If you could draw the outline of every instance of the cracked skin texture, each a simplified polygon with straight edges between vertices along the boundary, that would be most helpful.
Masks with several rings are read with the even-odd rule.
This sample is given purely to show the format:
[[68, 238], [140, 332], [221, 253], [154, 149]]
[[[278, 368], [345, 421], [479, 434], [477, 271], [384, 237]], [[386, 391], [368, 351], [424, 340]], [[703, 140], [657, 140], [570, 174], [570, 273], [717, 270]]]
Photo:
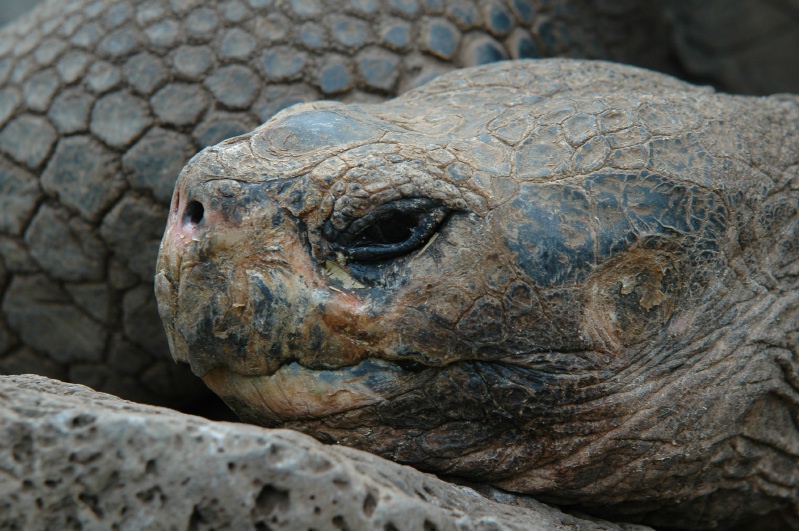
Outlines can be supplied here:
[[799, 285], [799, 142], [799, 105], [795, 99], [732, 97], [640, 69], [607, 63], [552, 59], [495, 64], [451, 73], [382, 105], [321, 102], [291, 107], [254, 131], [206, 149], [191, 160], [178, 180], [157, 266], [156, 292], [175, 360], [185, 362], [247, 422], [298, 429], [326, 441], [354, 446], [422, 469], [483, 482], [606, 517], [672, 528], [700, 529], [796, 520], [799, 497]]
[[601, 58], [665, 68], [668, 39], [651, 37], [662, 33], [660, 15], [641, 0], [616, 0], [611, 6], [585, 0], [223, 0], [50, 0], [12, 24], [0, 28], [0, 374], [34, 373], [82, 384], [129, 399], [207, 412], [208, 391], [186, 370], [172, 363], [154, 300], [152, 276], [175, 179], [190, 155], [223, 139], [250, 131], [281, 109], [297, 102], [331, 99], [380, 102], [442, 72], [506, 58], [562, 56]]

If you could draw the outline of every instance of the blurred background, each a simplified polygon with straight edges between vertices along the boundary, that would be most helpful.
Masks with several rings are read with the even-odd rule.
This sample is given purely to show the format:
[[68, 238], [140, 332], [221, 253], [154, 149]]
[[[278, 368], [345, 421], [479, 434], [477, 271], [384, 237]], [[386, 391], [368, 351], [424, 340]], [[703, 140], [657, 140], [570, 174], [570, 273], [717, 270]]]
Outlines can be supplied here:
[[0, 0], [0, 26], [4, 25], [31, 9], [43, 0]]

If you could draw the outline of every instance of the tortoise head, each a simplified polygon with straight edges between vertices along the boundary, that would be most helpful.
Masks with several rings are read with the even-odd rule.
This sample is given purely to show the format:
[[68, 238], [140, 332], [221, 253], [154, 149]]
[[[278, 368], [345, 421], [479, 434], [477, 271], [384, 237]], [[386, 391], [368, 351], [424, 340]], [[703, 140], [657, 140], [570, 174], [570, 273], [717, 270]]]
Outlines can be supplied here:
[[[796, 417], [795, 365], [797, 316], [796, 247], [786, 248], [786, 231], [797, 232], [796, 187], [776, 182], [789, 173], [742, 126], [741, 110], [757, 113], [766, 103], [718, 95], [663, 76], [616, 65], [553, 60], [493, 65], [445, 76], [392, 102], [380, 105], [304, 104], [284, 111], [253, 132], [205, 150], [189, 162], [177, 184], [157, 268], [156, 291], [174, 358], [187, 364], [245, 420], [268, 426], [285, 426], [440, 473], [462, 476], [606, 514], [672, 525], [709, 526], [780, 508], [797, 495], [796, 475], [782, 496], [754, 485], [755, 469], [773, 456], [773, 467], [796, 466], [796, 459], [748, 446], [765, 419]], [[785, 443], [799, 449], [795, 423]], [[777, 232], [774, 215], [788, 222]]]

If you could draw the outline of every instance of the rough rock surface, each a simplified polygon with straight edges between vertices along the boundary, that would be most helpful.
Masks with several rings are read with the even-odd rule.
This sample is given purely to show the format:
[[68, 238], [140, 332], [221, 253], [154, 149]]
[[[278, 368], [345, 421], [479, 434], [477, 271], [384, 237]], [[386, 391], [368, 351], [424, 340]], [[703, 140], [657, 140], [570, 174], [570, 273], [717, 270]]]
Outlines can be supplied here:
[[160, 408], [136, 404], [77, 385], [26, 375], [0, 378], [0, 529], [264, 529], [505, 530], [643, 530], [648, 528], [582, 519], [528, 499], [491, 490], [485, 493], [506, 503], [492, 501], [463, 486], [459, 486], [357, 450], [324, 445], [304, 435], [286, 430], [269, 430], [241, 424], [218, 423]]
[[33, 372], [85, 384], [129, 399], [182, 406], [208, 394], [201, 384], [171, 362], [151, 290], [155, 259], [175, 178], [189, 155], [222, 139], [251, 130], [288, 104], [324, 98], [378, 102], [447, 70], [509, 58], [548, 56], [600, 57], [659, 67], [665, 62], [666, 39], [659, 39], [654, 9], [638, 0], [593, 3], [586, 0], [231, 0], [208, 2], [197, 0], [51, 0], [0, 31], [0, 373]]

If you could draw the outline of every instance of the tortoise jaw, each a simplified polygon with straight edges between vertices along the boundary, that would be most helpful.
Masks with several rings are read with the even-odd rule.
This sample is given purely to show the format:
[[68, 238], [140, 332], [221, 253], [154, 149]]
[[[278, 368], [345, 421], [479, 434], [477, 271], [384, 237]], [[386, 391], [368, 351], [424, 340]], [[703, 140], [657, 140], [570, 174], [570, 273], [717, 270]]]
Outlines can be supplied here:
[[242, 375], [220, 366], [201, 376], [207, 386], [226, 401], [231, 408], [244, 420], [262, 425], [273, 426], [287, 421], [316, 419], [376, 404], [407, 390], [407, 379], [413, 376], [394, 363], [373, 359], [366, 359], [356, 364], [336, 369], [316, 370], [305, 367], [295, 362], [282, 366], [271, 375]]

